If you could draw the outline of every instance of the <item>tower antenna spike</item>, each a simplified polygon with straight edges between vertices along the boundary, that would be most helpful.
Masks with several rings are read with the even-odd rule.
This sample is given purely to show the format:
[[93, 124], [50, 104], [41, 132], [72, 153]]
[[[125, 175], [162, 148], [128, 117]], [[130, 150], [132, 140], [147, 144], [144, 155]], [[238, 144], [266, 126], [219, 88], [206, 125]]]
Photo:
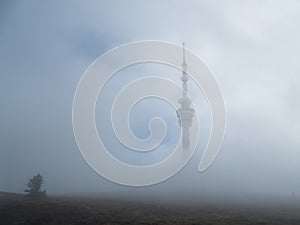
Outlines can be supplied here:
[[185, 42], [183, 40], [183, 64], [186, 64], [185, 55]]

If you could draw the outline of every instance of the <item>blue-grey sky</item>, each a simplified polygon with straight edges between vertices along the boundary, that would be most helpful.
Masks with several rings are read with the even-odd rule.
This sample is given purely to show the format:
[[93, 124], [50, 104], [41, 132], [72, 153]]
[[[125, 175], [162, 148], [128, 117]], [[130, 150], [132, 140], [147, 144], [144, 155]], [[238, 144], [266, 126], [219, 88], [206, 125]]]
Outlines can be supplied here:
[[184, 40], [189, 48], [204, 60], [212, 70], [224, 94], [227, 112], [227, 128], [223, 146], [220, 154], [212, 166], [203, 175], [196, 171], [202, 153], [200, 148], [191, 161], [178, 175], [162, 184], [147, 188], [155, 191], [164, 190], [180, 190], [185, 189], [196, 192], [203, 190], [215, 192], [250, 193], [272, 193], [286, 195], [300, 190], [300, 140], [299, 100], [300, 70], [299, 62], [300, 53], [300, 2], [296, 1], [187, 1], [7, 1], [0, 2], [0, 186], [1, 191], [22, 192], [29, 177], [39, 172], [45, 177], [45, 187], [51, 194], [74, 192], [80, 193], [108, 191], [124, 191], [130, 189], [110, 182], [94, 173], [85, 162], [77, 148], [72, 129], [72, 101], [77, 84], [86, 68], [98, 57], [109, 49], [128, 42], [143, 40], [160, 40], [180, 44]]

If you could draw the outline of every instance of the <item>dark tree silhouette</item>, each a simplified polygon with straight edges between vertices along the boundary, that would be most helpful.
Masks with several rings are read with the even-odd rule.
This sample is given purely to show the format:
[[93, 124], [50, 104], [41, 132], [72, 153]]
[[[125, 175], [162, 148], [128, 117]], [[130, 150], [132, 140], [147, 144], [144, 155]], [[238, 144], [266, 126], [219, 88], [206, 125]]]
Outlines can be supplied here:
[[28, 183], [27, 186], [30, 189], [26, 189], [25, 192], [28, 192], [28, 195], [34, 197], [41, 197], [46, 196], [46, 192], [44, 189], [43, 191], [41, 190], [43, 183], [43, 179], [42, 175], [38, 174], [30, 178]]

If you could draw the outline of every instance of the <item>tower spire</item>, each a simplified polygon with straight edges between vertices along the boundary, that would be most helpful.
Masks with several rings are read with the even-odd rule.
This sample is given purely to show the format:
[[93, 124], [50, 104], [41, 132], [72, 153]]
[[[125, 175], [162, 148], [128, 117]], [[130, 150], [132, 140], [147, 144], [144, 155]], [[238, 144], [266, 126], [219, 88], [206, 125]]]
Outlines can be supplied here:
[[183, 42], [183, 64], [186, 64], [185, 59], [185, 42]]
[[183, 55], [182, 70], [182, 78], [181, 76], [183, 91], [183, 96], [187, 96], [187, 85], [188, 79], [187, 70], [187, 66], [185, 56], [185, 44], [183, 41]]

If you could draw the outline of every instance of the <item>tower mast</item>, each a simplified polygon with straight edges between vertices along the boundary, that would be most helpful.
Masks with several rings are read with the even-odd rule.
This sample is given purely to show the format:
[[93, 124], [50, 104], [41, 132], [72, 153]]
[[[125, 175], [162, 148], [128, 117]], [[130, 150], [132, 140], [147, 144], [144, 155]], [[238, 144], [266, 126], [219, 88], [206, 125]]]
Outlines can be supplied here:
[[187, 70], [187, 65], [185, 59], [185, 44], [183, 41], [183, 56], [182, 71], [182, 78], [181, 76], [182, 83], [183, 93], [183, 97], [187, 97], [187, 87], [188, 77], [186, 72]]

